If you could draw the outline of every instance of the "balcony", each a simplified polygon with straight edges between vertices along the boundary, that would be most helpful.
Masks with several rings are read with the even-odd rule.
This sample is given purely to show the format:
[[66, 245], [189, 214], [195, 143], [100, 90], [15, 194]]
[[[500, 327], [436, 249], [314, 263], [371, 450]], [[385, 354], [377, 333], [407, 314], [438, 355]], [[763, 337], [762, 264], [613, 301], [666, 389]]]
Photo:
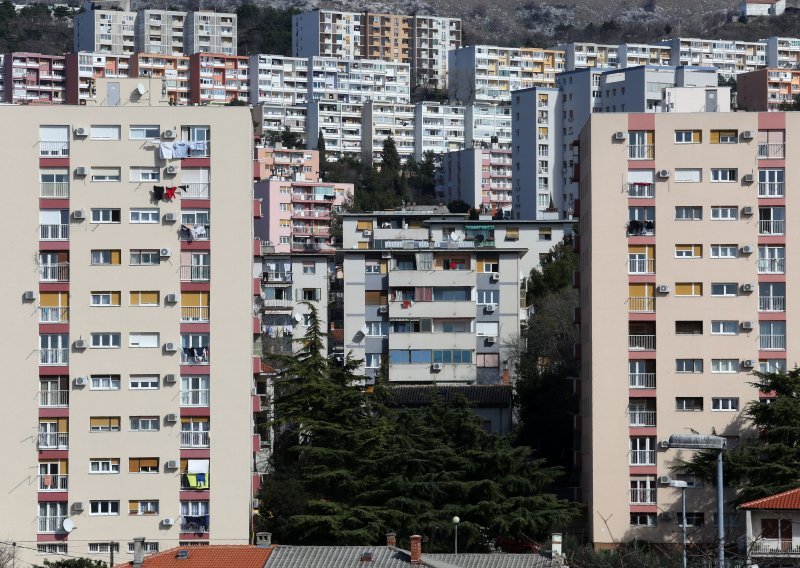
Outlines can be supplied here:
[[38, 476], [39, 480], [39, 491], [68, 491], [68, 475], [50, 474], [41, 474]]
[[630, 458], [629, 465], [656, 465], [656, 450], [630, 450]]
[[210, 183], [183, 183], [182, 197], [188, 199], [210, 199]]
[[[656, 388], [656, 373], [629, 373], [629, 387], [637, 389], [652, 389]], [[646, 336], [637, 336], [640, 337], [648, 337]]]
[[643, 504], [652, 505], [656, 504], [656, 488], [638, 488], [630, 490], [630, 504], [645, 505]]
[[773, 539], [760, 538], [751, 544], [750, 554], [754, 556], [800, 556], [800, 538]]
[[655, 198], [655, 187], [653, 183], [648, 183], [632, 182], [627, 184], [627, 193], [629, 198]]
[[62, 525], [67, 516], [39, 516], [37, 520], [38, 527], [36, 532], [40, 533], [59, 533], [64, 532]]
[[180, 268], [180, 273], [181, 281], [194, 282], [207, 282], [210, 278], [210, 265], [182, 265]]
[[183, 347], [181, 353], [181, 364], [188, 365], [206, 365], [209, 363], [210, 353], [209, 348], [205, 347]]
[[263, 282], [268, 283], [290, 283], [293, 281], [292, 276], [292, 272], [282, 272], [266, 271], [262, 273], [262, 278]]
[[629, 350], [644, 351], [651, 351], [655, 350], [656, 340], [655, 334], [651, 335], [629, 335]]
[[759, 220], [759, 235], [783, 235], [785, 232], [785, 220]]
[[69, 448], [69, 434], [65, 432], [40, 432], [38, 435], [38, 450], [63, 450]]
[[40, 307], [40, 323], [68, 323], [68, 316], [69, 308], [63, 307]]
[[39, 391], [39, 407], [69, 407], [69, 390], [51, 390], [49, 391]]
[[59, 264], [48, 264], [40, 266], [40, 282], [69, 282], [69, 263], [61, 263]]
[[208, 306], [181, 306], [181, 323], [207, 323], [210, 321], [209, 317], [210, 309]]
[[328, 210], [293, 210], [291, 214], [292, 217], [303, 218], [330, 219], [332, 213]]
[[758, 143], [758, 159], [785, 159], [785, 144], [781, 143]]
[[69, 348], [44, 348], [39, 350], [40, 352], [40, 365], [67, 365], [69, 361]]
[[629, 427], [654, 427], [656, 424], [656, 411], [646, 410], [644, 411], [639, 410], [629, 411]]
[[629, 308], [628, 312], [642, 312], [646, 313], [655, 312], [655, 297], [629, 297], [628, 300]]
[[759, 349], [764, 350], [786, 350], [786, 336], [782, 334], [762, 334], [759, 338]]
[[758, 198], [780, 198], [784, 197], [784, 182], [759, 182]]
[[40, 225], [40, 240], [45, 241], [65, 241], [69, 239], [69, 224], [50, 224], [44, 225]]
[[629, 274], [655, 274], [655, 259], [648, 259], [634, 258], [629, 255]]
[[628, 155], [629, 159], [634, 160], [654, 160], [654, 144], [641, 144], [639, 145], [629, 145], [628, 150], [629, 150]]
[[40, 182], [40, 198], [54, 198], [58, 199], [65, 198], [69, 198], [70, 192], [70, 186], [69, 182]]
[[785, 311], [785, 296], [759, 296], [759, 311], [770, 311], [781, 312]]
[[210, 432], [206, 431], [181, 431], [181, 448], [209, 448], [210, 442]]
[[180, 405], [184, 407], [205, 407], [209, 405], [210, 397], [210, 393], [209, 389], [192, 389], [188, 390], [181, 390], [181, 396]]
[[626, 226], [627, 236], [655, 236], [655, 221], [650, 221], [630, 220]]
[[70, 154], [69, 149], [69, 141], [56, 141], [40, 140], [39, 144], [40, 150], [40, 157], [53, 158], [69, 157]]
[[758, 272], [765, 274], [781, 274], [785, 273], [785, 259], [781, 258], [760, 258], [758, 261]]
[[182, 520], [180, 528], [181, 532], [201, 533], [205, 533], [209, 532], [209, 515], [202, 515], [198, 516], [188, 515], [181, 515]]

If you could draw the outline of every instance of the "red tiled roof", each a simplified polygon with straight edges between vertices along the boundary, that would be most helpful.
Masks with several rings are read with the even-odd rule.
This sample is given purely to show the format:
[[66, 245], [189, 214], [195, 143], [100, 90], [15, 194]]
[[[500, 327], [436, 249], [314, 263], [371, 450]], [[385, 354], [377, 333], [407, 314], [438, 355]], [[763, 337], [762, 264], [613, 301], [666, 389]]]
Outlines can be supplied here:
[[261, 373], [268, 374], [274, 373], [275, 369], [271, 366], [268, 364], [262, 361], [261, 366]]
[[[178, 547], [144, 557], [143, 568], [264, 568], [272, 550], [271, 548], [258, 547], [250, 545], [209, 545], [203, 546]], [[132, 562], [120, 564], [114, 568], [128, 568], [132, 567]], [[178, 555], [178, 551], [188, 551], [188, 557], [180, 559]]]
[[800, 488], [797, 488], [745, 503], [738, 507], [744, 509], [784, 510], [800, 510]]

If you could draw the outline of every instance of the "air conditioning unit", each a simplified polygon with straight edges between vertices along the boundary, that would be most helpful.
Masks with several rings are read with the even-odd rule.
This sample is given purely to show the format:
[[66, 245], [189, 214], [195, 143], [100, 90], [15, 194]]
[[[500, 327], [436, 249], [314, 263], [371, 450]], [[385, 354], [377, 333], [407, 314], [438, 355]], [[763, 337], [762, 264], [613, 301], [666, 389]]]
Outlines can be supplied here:
[[377, 311], [382, 314], [388, 313], [388, 306], [380, 306]]
[[751, 206], [745, 206], [747, 207], [743, 207], [741, 212], [743, 216], [752, 216], [754, 213], [754, 208]]
[[172, 413], [165, 415], [165, 421], [168, 423], [176, 423], [178, 419], [177, 414]]
[[364, 230], [362, 233], [362, 237], [367, 238], [371, 237], [372, 235], [372, 231], [370, 230]]
[[172, 526], [175, 524], [175, 520], [172, 518], [166, 518], [161, 521], [162, 526], [168, 526], [166, 527]]
[[165, 343], [164, 348], [166, 352], [175, 352], [179, 349], [178, 348], [176, 343], [168, 342], [169, 343]]
[[164, 385], [165, 384], [175, 384], [176, 382], [176, 376], [177, 375], [169, 373], [171, 374], [165, 374], [163, 378]]
[[391, 259], [391, 253], [389, 252], [382, 252], [381, 254], [381, 258], [386, 259]]
[[177, 460], [170, 460], [165, 462], [165, 468], [168, 469], [173, 470], [178, 469], [178, 464]]
[[743, 292], [753, 292], [755, 288], [755, 284], [749, 283], [746, 283], [742, 284], [741, 288]]
[[658, 478], [658, 482], [663, 485], [667, 485], [669, 484], [671, 480], [670, 476], [661, 476]]
[[437, 372], [442, 370], [442, 365], [439, 363], [434, 363], [431, 365], [431, 369], [433, 372]]
[[614, 140], [619, 141], [623, 141], [627, 140], [628, 134], [627, 136], [627, 132], [621, 131], [616, 131], [614, 135]]
[[165, 213], [163, 219], [166, 222], [175, 222], [179, 219], [178, 218], [176, 213]]
[[173, 175], [177, 174], [179, 170], [178, 166], [174, 165], [170, 165], [165, 168], [165, 173], [169, 175]]
[[78, 376], [80, 377], [75, 377], [73, 382], [76, 387], [84, 387], [88, 385], [88, 377], [82, 376]]
[[741, 252], [744, 254], [749, 254], [753, 253], [754, 249], [755, 248], [751, 245], [746, 245], [741, 247]]
[[750, 359], [748, 359], [742, 361], [742, 366], [746, 368], [754, 368], [755, 366], [755, 361]]
[[669, 449], [670, 445], [668, 440], [663, 440], [659, 442], [659, 447], [663, 449]]
[[658, 171], [658, 177], [661, 178], [667, 179], [671, 176], [671, 172], [669, 170], [663, 169]]
[[78, 513], [83, 512], [84, 508], [83, 502], [74, 502], [72, 505], [72, 511]]
[[742, 139], [747, 140], [751, 140], [755, 137], [752, 131], [746, 130], [741, 133], [741, 135]]
[[753, 322], [751, 321], [741, 321], [741, 326], [743, 330], [752, 330], [754, 326]]
[[79, 339], [74, 342], [74, 347], [77, 349], [86, 349], [90, 346], [89, 345], [88, 341], [83, 339]]
[[75, 127], [73, 131], [74, 136], [79, 137], [83, 137], [88, 136], [88, 132], [87, 128], [83, 127]]
[[78, 176], [87, 176], [89, 173], [89, 168], [84, 166], [80, 166], [75, 168], [75, 174]]
[[165, 295], [165, 302], [168, 303], [172, 304], [177, 303], [178, 299], [176, 293], [169, 293]]
[[83, 210], [76, 210], [72, 211], [72, 218], [76, 220], [82, 220], [86, 218], [86, 212]]
[[746, 183], [753, 183], [754, 181], [754, 175], [752, 174], [745, 174], [742, 179], [743, 182]]
[[164, 130], [162, 134], [163, 138], [168, 139], [172, 139], [176, 138], [177, 132], [176, 134], [176, 130], [172, 129], [166, 129], [168, 130]]
[[499, 273], [492, 273], [490, 277], [490, 280], [493, 282], [497, 282], [500, 280], [500, 276]]
[[28, 290], [23, 293], [23, 300], [26, 301], [32, 301], [36, 300], [37, 296], [37, 295], [36, 291]]
[[660, 514], [661, 519], [665, 521], [671, 521], [673, 518], [673, 513], [669, 511], [665, 511]]
[[494, 336], [487, 336], [485, 339], [486, 343], [489, 344], [494, 344], [496, 341], [496, 337]]
[[670, 288], [669, 285], [664, 284], [662, 285], [658, 285], [657, 290], [660, 293], [665, 294], [670, 292]]
[[161, 248], [160, 251], [160, 256], [163, 257], [170, 257], [172, 253], [171, 249], [169, 248]]
[[495, 312], [497, 307], [493, 304], [489, 304], [485, 306], [485, 311], [488, 313], [493, 313]]

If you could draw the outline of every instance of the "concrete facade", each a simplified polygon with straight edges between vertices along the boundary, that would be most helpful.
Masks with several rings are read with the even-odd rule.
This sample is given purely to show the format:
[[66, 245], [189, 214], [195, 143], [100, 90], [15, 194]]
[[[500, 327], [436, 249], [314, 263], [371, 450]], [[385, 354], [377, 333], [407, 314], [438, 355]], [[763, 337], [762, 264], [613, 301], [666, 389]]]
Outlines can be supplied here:
[[792, 104], [800, 93], [800, 70], [782, 69], [764, 69], [743, 74], [737, 77], [737, 102], [741, 109], [753, 112], [775, 111], [779, 110], [782, 104]]

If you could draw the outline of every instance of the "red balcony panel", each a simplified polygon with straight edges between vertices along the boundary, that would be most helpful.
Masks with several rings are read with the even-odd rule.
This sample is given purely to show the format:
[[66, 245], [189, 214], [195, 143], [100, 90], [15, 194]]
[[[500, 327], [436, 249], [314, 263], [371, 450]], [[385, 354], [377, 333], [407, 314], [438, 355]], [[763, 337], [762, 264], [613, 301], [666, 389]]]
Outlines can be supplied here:
[[69, 450], [38, 450], [39, 459], [50, 460], [64, 460], [68, 459], [69, 455]]
[[180, 329], [181, 333], [210, 333], [210, 323], [180, 323]]
[[767, 236], [769, 235], [758, 235], [758, 245], [784, 245], [786, 240], [786, 235]]
[[260, 435], [256, 434], [254, 435], [253, 436], [253, 451], [256, 452], [260, 451], [261, 447], [261, 439]]
[[255, 218], [261, 218], [262, 216], [262, 200], [260, 199], [254, 199], [253, 210], [254, 219]]
[[69, 365], [64, 365], [62, 366], [39, 366], [39, 375], [44, 376], [65, 375], [69, 375]]
[[70, 199], [40, 199], [39, 204], [40, 209], [69, 209], [70, 205]]
[[192, 242], [185, 241], [181, 241], [181, 251], [207, 251], [211, 249], [211, 244], [210, 240], [196, 240]]
[[68, 501], [68, 492], [65, 491], [61, 492], [45, 491], [47, 492], [39, 491], [38, 494], [38, 502], [47, 502], [54, 501], [63, 502]]
[[259, 317], [253, 317], [253, 334], [260, 334], [261, 332], [261, 321]]
[[629, 321], [656, 321], [656, 312], [630, 312], [629, 315]]
[[180, 533], [179, 537], [181, 541], [186, 540], [210, 540], [210, 533]]
[[69, 323], [49, 324], [45, 324], [39, 323], [39, 332], [43, 334], [49, 334], [47, 333], [58, 334], [67, 334], [69, 331]]
[[60, 542], [68, 540], [68, 533], [60, 533], [56, 534], [37, 534], [37, 542]]
[[259, 278], [253, 278], [252, 283], [252, 292], [254, 296], [259, 296], [261, 293], [261, 279]]
[[767, 392], [763, 391], [759, 391], [759, 398], [762, 399], [769, 398], [773, 398], [777, 395], [775, 390]]
[[758, 320], [762, 321], [784, 321], [787, 319], [786, 312], [780, 312], [774, 311], [776, 312], [759, 312]]
[[195, 491], [181, 490], [180, 493], [180, 501], [206, 501], [210, 499], [210, 491], [208, 490]]
[[643, 436], [657, 436], [657, 427], [629, 427], [630, 435]]
[[186, 209], [191, 208], [208, 208], [210, 205], [210, 200], [206, 199], [181, 199], [181, 207]]
[[260, 399], [258, 395], [252, 395], [252, 411], [255, 412], [260, 412], [261, 410], [261, 404]]
[[629, 283], [652, 283], [656, 281], [656, 274], [630, 274], [629, 277]]
[[[657, 393], [656, 389], [649, 389], [629, 388], [629, 396], [637, 398], [649, 398], [656, 397]], [[637, 356], [638, 359], [638, 353]]]
[[786, 282], [786, 274], [758, 274], [758, 282]]
[[261, 479], [260, 475], [256, 474], [254, 474], [252, 478], [252, 486], [254, 494], [258, 494], [260, 490], [261, 486]]
[[655, 235], [651, 236], [628, 236], [628, 245], [655, 245], [656, 241], [655, 239]]
[[183, 417], [195, 416], [198, 417], [208, 417], [212, 414], [209, 406], [201, 407], [197, 407], [193, 406], [191, 407], [181, 407], [180, 412], [180, 416]]
[[639, 504], [635, 505], [631, 504], [630, 507], [630, 512], [635, 513], [658, 513], [659, 511], [658, 506], [654, 504], [652, 505], [641, 505]]
[[39, 288], [40, 292], [69, 292], [69, 282], [59, 282], [57, 283], [40, 283]]
[[260, 239], [254, 239], [253, 242], [253, 255], [256, 256], [261, 256], [261, 243]]
[[210, 291], [210, 282], [182, 282], [180, 288], [182, 292], [197, 291]]
[[210, 449], [180, 449], [180, 459], [210, 459]]
[[181, 159], [181, 168], [192, 168], [209, 167], [211, 166], [210, 157], [205, 157], [201, 158], [185, 158]]
[[69, 241], [40, 241], [39, 245], [39, 249], [43, 251], [54, 251], [69, 250]]
[[652, 170], [656, 169], [656, 164], [655, 160], [642, 160], [637, 159], [633, 160], [628, 160], [628, 170], [641, 170], [643, 169], [648, 170]]
[[61, 418], [69, 416], [69, 407], [49, 408], [39, 408], [39, 418]]
[[39, 168], [69, 168], [70, 164], [70, 161], [69, 157], [64, 157], [60, 158], [40, 158], [39, 163]]
[[636, 476], [643, 475], [657, 475], [657, 466], [653, 465], [649, 465], [647, 466], [630, 466], [629, 471], [630, 475]]

